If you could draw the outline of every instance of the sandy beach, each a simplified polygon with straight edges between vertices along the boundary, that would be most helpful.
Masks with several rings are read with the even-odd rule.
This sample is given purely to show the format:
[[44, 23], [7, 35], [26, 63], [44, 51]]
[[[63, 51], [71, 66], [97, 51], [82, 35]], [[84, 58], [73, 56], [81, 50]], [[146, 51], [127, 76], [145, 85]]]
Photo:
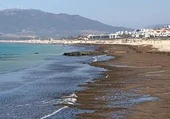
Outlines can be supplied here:
[[114, 44], [131, 45], [140, 46], [151, 45], [155, 48], [156, 48], [160, 51], [170, 51], [170, 39], [165, 40], [155, 39], [146, 39], [148, 40], [144, 39], [117, 39], [113, 40], [115, 39], [109, 40], [76, 40], [78, 39], [72, 40], [63, 40], [65, 39], [61, 40], [40, 40], [34, 39], [32, 40], [0, 40], [0, 43], [19, 43], [36, 44], [94, 44], [92, 45], [97, 44]]
[[87, 113], [79, 114], [76, 118], [83, 119], [102, 119], [104, 118], [109, 119], [113, 118], [117, 119], [118, 118], [122, 119], [126, 118], [133, 119], [170, 119], [170, 77], [170, 58], [169, 54], [151, 53], [153, 47], [149, 46], [142, 46], [139, 50], [138, 46], [118, 45], [99, 45], [99, 51], [103, 51], [107, 50], [109, 55], [114, 56], [116, 58], [108, 61], [100, 62], [95, 62], [90, 65], [103, 68], [109, 70], [104, 73], [104, 77], [99, 80], [95, 80], [94, 82], [90, 82], [81, 86], [87, 88], [86, 90], [75, 93], [78, 97], [78, 101], [76, 107], [80, 109], [92, 110], [92, 113]]

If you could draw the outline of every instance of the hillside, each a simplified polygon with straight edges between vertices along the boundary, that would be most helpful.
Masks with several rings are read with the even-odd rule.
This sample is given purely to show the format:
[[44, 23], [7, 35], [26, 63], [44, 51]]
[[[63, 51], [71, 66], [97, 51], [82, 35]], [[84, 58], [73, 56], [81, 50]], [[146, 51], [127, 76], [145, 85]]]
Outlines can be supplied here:
[[44, 12], [39, 10], [29, 9], [9, 9], [5, 10], [1, 10], [0, 13], [0, 33], [9, 34], [28, 34], [42, 36], [54, 36], [52, 37], [66, 36], [77, 35], [87, 33], [109, 33], [119, 31], [121, 30], [126, 31], [132, 30], [132, 29], [121, 27], [115, 27], [108, 25], [105, 24], [98, 21], [93, 20], [77, 15], [71, 15], [60, 13], [62, 14], [57, 14]]

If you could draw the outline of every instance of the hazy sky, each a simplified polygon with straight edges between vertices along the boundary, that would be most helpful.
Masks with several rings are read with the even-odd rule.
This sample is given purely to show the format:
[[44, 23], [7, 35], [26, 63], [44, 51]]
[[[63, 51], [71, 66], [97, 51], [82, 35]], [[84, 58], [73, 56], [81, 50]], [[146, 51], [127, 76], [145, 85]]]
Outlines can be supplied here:
[[61, 13], [76, 14], [89, 18], [100, 21], [104, 23], [109, 24], [115, 26], [122, 26], [136, 28], [140, 27], [144, 27], [156, 24], [162, 24], [170, 23], [170, 0], [0, 0], [0, 8], [2, 9], [17, 8], [38, 9], [49, 12], [57, 13]]

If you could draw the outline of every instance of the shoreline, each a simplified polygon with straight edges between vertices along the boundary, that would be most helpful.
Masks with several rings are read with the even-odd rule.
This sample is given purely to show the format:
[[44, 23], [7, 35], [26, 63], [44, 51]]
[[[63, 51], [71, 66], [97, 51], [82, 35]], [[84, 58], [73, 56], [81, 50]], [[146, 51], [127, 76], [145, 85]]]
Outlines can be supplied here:
[[[104, 68], [109, 71], [104, 72], [104, 78], [98, 79], [93, 82], [89, 82], [86, 84], [80, 86], [86, 87], [86, 90], [77, 92], [76, 95], [78, 96], [77, 101], [78, 105], [75, 105], [75, 108], [95, 111], [91, 113], [86, 113], [77, 115], [77, 118], [90, 118], [97, 119], [110, 118], [114, 117], [117, 118], [122, 117], [132, 119], [140, 118], [169, 119], [170, 115], [168, 112], [170, 111], [170, 107], [168, 99], [170, 99], [170, 96], [166, 96], [170, 90], [169, 86], [170, 82], [169, 77], [170, 70], [167, 69], [170, 68], [170, 63], [168, 62], [170, 59], [169, 55], [155, 54], [146, 52], [152, 50], [153, 47], [143, 46], [139, 49], [135, 49], [135, 46], [121, 45], [99, 45], [97, 51], [101, 52], [102, 51], [109, 50], [108, 55], [113, 56], [117, 58], [106, 61], [98, 62], [94, 62], [90, 65], [97, 67]], [[167, 84], [167, 86], [163, 88], [164, 84]], [[161, 109], [162, 113], [158, 113]], [[115, 99], [115, 94], [118, 99]], [[135, 101], [133, 102], [127, 102], [129, 101]], [[143, 51], [139, 52], [138, 50]]]
[[[92, 67], [87, 63], [92, 61], [92, 56], [88, 57], [79, 57], [81, 58], [74, 57], [70, 58], [62, 56], [63, 52], [81, 50], [79, 51], [90, 50], [94, 50], [95, 47], [90, 47], [82, 46], [84, 47], [76, 46], [67, 46], [65, 51], [63, 48], [58, 47], [55, 51], [59, 50], [61, 53], [57, 52], [58, 56], [49, 55], [44, 59], [43, 62], [27, 69], [8, 73], [0, 75], [1, 81], [1, 95], [0, 99], [1, 99], [0, 103], [2, 112], [1, 117], [5, 119], [8, 118], [12, 118], [11, 114], [18, 118], [26, 118], [24, 119], [33, 118], [61, 118], [72, 117], [72, 113], [74, 115], [80, 110], [75, 110], [72, 108], [64, 108], [68, 106], [62, 106], [67, 103], [70, 107], [76, 102], [76, 96], [73, 92], [80, 90], [84, 90], [78, 85], [84, 84], [87, 80], [91, 80], [96, 77], [99, 77], [98, 72], [103, 71], [103, 69]], [[46, 49], [48, 55], [50, 50]], [[97, 73], [94, 75], [93, 75], [95, 71]], [[17, 95], [17, 98], [14, 97]]]
[[91, 110], [91, 113], [86, 113], [77, 115], [77, 118], [88, 118], [99, 119], [115, 117], [116, 118], [123, 116], [125, 118], [133, 119], [140, 118], [169, 119], [170, 117], [169, 110], [170, 112], [170, 98], [169, 94], [170, 90], [170, 79], [169, 81], [170, 73], [170, 62], [169, 52], [162, 52], [154, 48], [150, 45], [139, 45], [141, 46], [130, 44], [95, 44], [98, 48], [97, 51], [102, 53], [106, 51], [108, 56], [116, 56], [115, 58], [107, 61], [100, 61], [91, 63], [90, 65], [106, 69], [107, 71], [103, 73], [104, 77], [100, 79], [94, 79], [94, 82], [86, 82], [88, 83], [80, 86], [87, 88], [85, 90], [76, 92], [77, 97], [77, 105], [75, 105], [76, 108], [84, 110]]
[[66, 45], [83, 44], [87, 44], [92, 45], [99, 44], [97, 45], [105, 44], [109, 45], [110, 44], [115, 45], [113, 44], [126, 45], [141, 46], [152, 45], [154, 49], [155, 47], [156, 49], [154, 50], [169, 52], [170, 50], [170, 41], [169, 39], [165, 40], [157, 39], [117, 39], [113, 40], [115, 39], [110, 40], [112, 39], [106, 40], [75, 40], [77, 39], [73, 40], [63, 40], [65, 39], [61, 40], [38, 40], [34, 39], [32, 40], [0, 40], [0, 43], [13, 43], [30, 44], [61, 44]]

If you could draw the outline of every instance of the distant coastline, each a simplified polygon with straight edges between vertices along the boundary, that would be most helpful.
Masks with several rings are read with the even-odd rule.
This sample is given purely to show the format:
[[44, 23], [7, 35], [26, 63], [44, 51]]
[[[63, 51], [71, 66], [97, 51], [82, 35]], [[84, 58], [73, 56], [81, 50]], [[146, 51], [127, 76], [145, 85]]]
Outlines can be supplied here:
[[130, 45], [139, 45], [137, 46], [144, 45], [151, 45], [159, 51], [163, 51], [168, 52], [170, 51], [170, 39], [165, 40], [153, 39], [146, 39], [148, 40], [140, 39], [125, 39], [109, 40], [76, 40], [78, 39], [72, 40], [38, 40], [35, 39], [31, 40], [0, 40], [0, 43], [16, 43], [37, 44], [69, 44], [67, 45], [72, 44], [113, 44]]

